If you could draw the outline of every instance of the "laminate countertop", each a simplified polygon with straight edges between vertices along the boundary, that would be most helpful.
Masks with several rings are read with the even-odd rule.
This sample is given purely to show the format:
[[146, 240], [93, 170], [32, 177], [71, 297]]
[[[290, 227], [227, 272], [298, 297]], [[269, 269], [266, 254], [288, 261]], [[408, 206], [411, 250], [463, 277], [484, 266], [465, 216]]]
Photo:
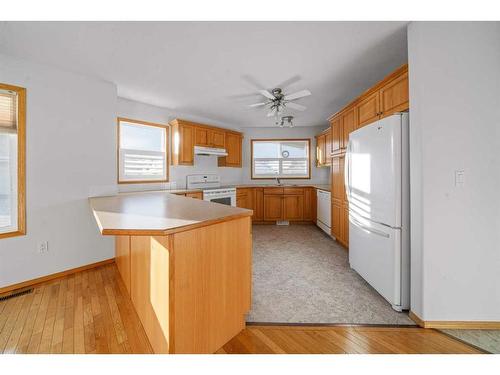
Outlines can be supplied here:
[[166, 235], [229, 220], [252, 215], [254, 211], [171, 194], [169, 190], [162, 192], [143, 192], [120, 194], [114, 196], [89, 198], [91, 208], [101, 233], [105, 235]]
[[326, 191], [331, 191], [331, 186], [328, 184], [286, 184], [279, 185], [271, 183], [266, 184], [264, 183], [260, 184], [256, 183], [257, 184], [241, 184], [225, 185], [228, 186], [238, 188], [259, 188], [274, 187], [297, 188], [303, 188], [310, 187]]

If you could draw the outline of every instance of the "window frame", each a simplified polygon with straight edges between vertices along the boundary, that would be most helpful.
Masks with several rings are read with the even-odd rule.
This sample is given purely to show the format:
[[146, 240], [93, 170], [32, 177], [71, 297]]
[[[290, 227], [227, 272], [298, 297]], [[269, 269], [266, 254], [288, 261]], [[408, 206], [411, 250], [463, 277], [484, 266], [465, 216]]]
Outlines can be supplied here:
[[250, 172], [252, 180], [275, 180], [276, 177], [254, 177], [254, 142], [272, 142], [301, 141], [306, 141], [308, 150], [307, 151], [308, 175], [301, 177], [278, 177], [281, 180], [307, 179], [311, 179], [311, 138], [268, 138], [264, 139], [250, 139]]
[[3, 90], [16, 92], [18, 101], [17, 104], [17, 228], [13, 231], [0, 233], [0, 239], [17, 236], [21, 236], [26, 234], [26, 189], [25, 185], [26, 177], [25, 178], [26, 167], [26, 88], [2, 83], [0, 83], [0, 89]]
[[[169, 150], [170, 128], [168, 124], [161, 124], [139, 120], [132, 119], [123, 117], [117, 117], [117, 184], [135, 184], [158, 183], [164, 183], [169, 182], [169, 171], [170, 159]], [[120, 180], [120, 121], [146, 126], [157, 127], [165, 129], [165, 164], [166, 170], [165, 179], [151, 180]]]

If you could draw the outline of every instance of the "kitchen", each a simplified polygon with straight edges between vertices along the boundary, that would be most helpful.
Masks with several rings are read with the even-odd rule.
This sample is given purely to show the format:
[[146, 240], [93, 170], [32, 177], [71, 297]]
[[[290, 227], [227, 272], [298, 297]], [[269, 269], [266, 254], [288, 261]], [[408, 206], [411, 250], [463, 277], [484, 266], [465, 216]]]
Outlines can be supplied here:
[[[3, 126], [21, 138], [27, 130], [26, 169], [27, 183], [16, 190], [24, 208], [8, 220], [21, 222], [26, 211], [29, 225], [19, 225], [15, 231], [1, 233], [0, 296], [10, 297], [0, 306], [1, 351], [107, 352], [87, 337], [98, 337], [109, 329], [98, 326], [105, 319], [116, 322], [119, 333], [136, 321], [137, 352], [172, 353], [240, 353], [249, 348], [241, 343], [262, 341], [261, 350], [271, 350], [269, 341], [284, 344], [281, 336], [297, 329], [331, 329], [332, 335], [354, 334], [369, 328], [381, 334], [379, 352], [398, 351], [391, 338], [382, 337], [389, 328], [404, 341], [421, 340], [422, 352], [478, 350], [431, 329], [497, 328], [494, 307], [491, 312], [478, 302], [478, 308], [468, 311], [441, 280], [441, 295], [454, 309], [438, 304], [424, 279], [439, 276], [435, 268], [419, 252], [430, 209], [420, 190], [422, 175], [432, 164], [423, 155], [421, 137], [435, 147], [428, 130], [412, 127], [412, 121], [427, 127], [423, 94], [414, 75], [429, 76], [421, 50], [434, 33], [453, 41], [457, 28], [446, 23], [440, 27], [417, 22], [271, 23], [258, 27], [295, 36], [306, 45], [308, 40], [334, 34], [338, 40], [337, 50], [325, 50], [320, 44], [309, 46], [318, 59], [305, 64], [299, 57], [303, 52], [262, 43], [257, 25], [241, 23], [158, 24], [165, 35], [184, 35], [169, 44], [175, 56], [189, 53], [190, 59], [170, 59], [159, 75], [155, 61], [124, 61], [108, 67], [112, 55], [126, 56], [126, 47], [113, 44], [114, 37], [127, 38], [144, 56], [152, 50], [135, 36], [151, 32], [150, 24], [39, 23], [3, 23], [3, 29], [13, 40], [2, 39], [2, 94], [14, 104], [18, 120]], [[48, 320], [33, 323], [33, 337], [26, 337], [16, 323], [18, 308], [39, 297]], [[52, 295], [75, 294], [76, 305], [61, 310], [74, 312], [74, 332]], [[290, 63], [271, 70], [263, 60], [251, 64], [243, 58], [251, 49], [256, 56], [279, 56]], [[454, 175], [452, 199], [459, 194], [468, 169], [450, 162], [445, 171]], [[109, 340], [108, 352], [132, 352], [127, 332]], [[105, 284], [101, 308], [94, 311], [91, 280]], [[493, 26], [468, 26], [472, 33], [494, 39], [497, 29]], [[47, 135], [60, 133], [64, 140], [54, 151]], [[53, 82], [53, 95], [62, 105], [53, 106], [53, 97], [44, 97], [48, 81]], [[89, 66], [85, 61], [91, 39], [93, 56], [102, 56]], [[46, 44], [57, 34], [64, 35], [57, 47]], [[165, 59], [171, 51], [153, 50], [157, 59]], [[245, 47], [233, 44], [235, 36], [249, 40]], [[106, 80], [84, 78], [94, 70]], [[44, 46], [37, 52], [28, 47], [36, 41]], [[318, 352], [339, 344], [330, 340]], [[225, 54], [215, 47], [224, 39]], [[124, 310], [133, 311], [131, 319], [121, 315]], [[444, 340], [426, 348], [425, 341]], [[70, 101], [64, 94], [68, 90], [75, 94]], [[311, 343], [298, 345], [306, 353]], [[190, 43], [201, 49], [186, 51]], [[50, 169], [59, 162], [62, 170]], [[462, 267], [454, 261], [448, 267]], [[34, 256], [36, 262], [23, 263]]]

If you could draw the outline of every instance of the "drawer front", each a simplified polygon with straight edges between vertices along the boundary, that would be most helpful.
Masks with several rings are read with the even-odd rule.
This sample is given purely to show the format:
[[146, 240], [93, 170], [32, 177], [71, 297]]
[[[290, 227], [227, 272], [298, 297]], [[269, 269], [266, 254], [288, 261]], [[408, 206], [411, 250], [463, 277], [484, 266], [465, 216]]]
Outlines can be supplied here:
[[268, 195], [283, 194], [283, 188], [275, 187], [270, 187], [268, 188], [264, 188], [264, 195]]
[[287, 188], [283, 188], [283, 193], [286, 194], [300, 195], [304, 194], [304, 188], [286, 187]]

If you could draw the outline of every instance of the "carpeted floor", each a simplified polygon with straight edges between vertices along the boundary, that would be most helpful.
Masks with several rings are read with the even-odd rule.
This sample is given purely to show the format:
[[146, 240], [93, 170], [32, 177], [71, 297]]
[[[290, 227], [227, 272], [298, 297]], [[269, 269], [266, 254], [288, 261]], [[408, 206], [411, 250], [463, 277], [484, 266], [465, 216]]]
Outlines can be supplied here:
[[314, 225], [277, 226], [273, 225], [254, 225], [253, 230], [253, 298], [252, 308], [247, 318], [247, 322], [314, 323], [341, 323], [415, 325], [405, 313], [398, 313], [393, 310], [388, 302], [382, 297], [354, 271], [349, 268], [347, 251], [330, 238]]
[[487, 351], [491, 353], [500, 354], [500, 330], [468, 330], [446, 329], [440, 330], [448, 334], [461, 340], [476, 346]]

